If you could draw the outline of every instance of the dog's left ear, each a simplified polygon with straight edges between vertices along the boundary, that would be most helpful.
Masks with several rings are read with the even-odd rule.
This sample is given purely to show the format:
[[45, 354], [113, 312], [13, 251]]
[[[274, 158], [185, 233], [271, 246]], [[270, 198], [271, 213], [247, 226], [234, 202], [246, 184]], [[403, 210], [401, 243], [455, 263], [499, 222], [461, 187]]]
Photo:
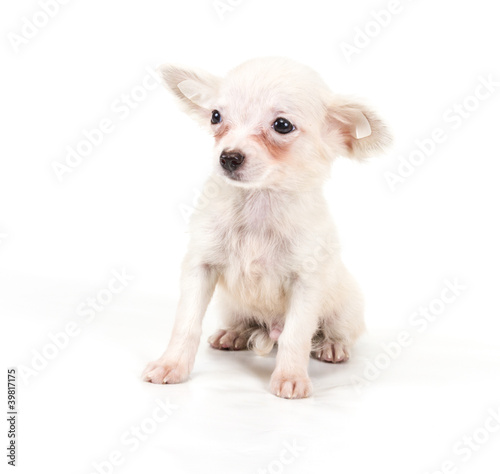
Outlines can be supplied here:
[[392, 139], [389, 130], [380, 118], [371, 110], [365, 106], [354, 101], [345, 101], [335, 100], [330, 103], [327, 108], [326, 119], [326, 141], [333, 153], [359, 159], [366, 158], [382, 151], [391, 143]]
[[191, 115], [203, 124], [208, 125], [212, 110], [214, 97], [216, 96], [221, 79], [204, 71], [171, 64], [165, 64], [158, 69], [167, 87], [175, 96], [179, 101], [185, 112]]

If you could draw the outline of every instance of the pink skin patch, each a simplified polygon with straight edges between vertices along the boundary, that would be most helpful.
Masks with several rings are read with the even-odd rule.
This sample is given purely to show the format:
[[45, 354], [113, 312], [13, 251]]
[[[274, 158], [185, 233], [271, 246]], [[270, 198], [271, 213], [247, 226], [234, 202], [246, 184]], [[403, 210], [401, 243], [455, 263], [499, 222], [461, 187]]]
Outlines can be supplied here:
[[280, 160], [284, 159], [286, 157], [288, 150], [290, 146], [290, 143], [284, 144], [277, 143], [273, 141], [270, 135], [270, 132], [263, 131], [258, 135], [253, 135], [251, 138], [262, 147], [268, 150], [268, 151], [275, 159]]
[[279, 337], [282, 332], [283, 328], [281, 325], [274, 325], [271, 327], [271, 331], [269, 333], [270, 338], [274, 341], [277, 341]]

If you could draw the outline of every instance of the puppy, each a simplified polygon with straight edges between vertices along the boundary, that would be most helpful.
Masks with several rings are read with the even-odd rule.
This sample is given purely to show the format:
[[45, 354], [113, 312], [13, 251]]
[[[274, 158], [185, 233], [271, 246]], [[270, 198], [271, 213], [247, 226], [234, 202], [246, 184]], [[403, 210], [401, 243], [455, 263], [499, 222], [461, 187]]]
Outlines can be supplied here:
[[308, 67], [284, 58], [252, 59], [231, 71], [223, 79], [201, 71], [166, 64], [161, 69], [162, 77], [185, 111], [211, 131], [215, 140], [212, 175], [209, 180], [211, 201], [207, 207], [193, 214], [190, 224], [191, 240], [182, 266], [181, 291], [172, 335], [166, 350], [160, 358], [147, 366], [143, 378], [153, 383], [177, 383], [185, 381], [192, 370], [201, 334], [202, 319], [217, 285], [223, 328], [210, 337], [209, 342], [214, 349], [239, 350], [250, 348], [261, 354], [268, 354], [277, 343], [276, 366], [271, 377], [270, 387], [273, 394], [285, 398], [302, 398], [311, 395], [312, 387], [308, 372], [309, 355], [325, 362], [336, 363], [347, 361], [354, 342], [364, 330], [363, 299], [356, 283], [340, 259], [337, 235], [322, 193], [322, 184], [328, 176], [332, 159], [339, 155], [360, 159], [381, 151], [391, 140], [385, 125], [372, 111], [356, 101], [334, 95], [316, 73]]

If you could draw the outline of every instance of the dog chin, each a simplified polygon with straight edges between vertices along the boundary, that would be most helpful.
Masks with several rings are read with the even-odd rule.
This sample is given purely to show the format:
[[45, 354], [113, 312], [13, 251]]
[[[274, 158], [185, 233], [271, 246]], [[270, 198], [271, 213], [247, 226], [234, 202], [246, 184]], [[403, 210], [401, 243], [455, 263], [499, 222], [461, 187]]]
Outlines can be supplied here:
[[234, 172], [230, 172], [226, 171], [222, 173], [224, 177], [231, 181], [234, 181], [238, 182], [242, 181], [244, 182], [245, 180], [241, 174], [242, 173]]
[[252, 181], [246, 180], [241, 174], [232, 172], [226, 173], [228, 172], [224, 172], [219, 175], [225, 180], [223, 181], [233, 186], [246, 188], [255, 187], [256, 183]]
[[261, 188], [266, 186], [266, 179], [269, 175], [269, 171], [262, 176], [255, 178], [248, 179], [243, 173], [233, 172], [219, 172], [218, 174], [222, 177], [224, 181], [230, 185], [237, 187], [249, 189]]

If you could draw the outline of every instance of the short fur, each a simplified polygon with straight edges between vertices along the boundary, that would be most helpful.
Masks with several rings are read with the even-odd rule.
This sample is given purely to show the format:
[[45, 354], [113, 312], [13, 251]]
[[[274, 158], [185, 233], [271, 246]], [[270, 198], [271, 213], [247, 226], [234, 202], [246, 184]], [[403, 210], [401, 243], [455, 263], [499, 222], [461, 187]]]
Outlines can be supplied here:
[[[167, 87], [179, 100], [184, 110], [209, 129], [215, 138], [211, 183], [218, 191], [207, 206], [192, 216], [189, 249], [182, 266], [181, 294], [172, 335], [168, 347], [160, 359], [149, 364], [144, 373], [145, 380], [155, 383], [175, 383], [185, 381], [192, 369], [200, 338], [202, 319], [216, 286], [224, 327], [209, 339], [213, 348], [235, 350], [251, 348], [260, 354], [267, 354], [278, 343], [276, 366], [271, 378], [271, 393], [286, 398], [309, 397], [312, 388], [307, 369], [310, 354], [326, 363], [347, 361], [352, 345], [364, 329], [363, 299], [356, 283], [340, 259], [337, 234], [322, 192], [322, 184], [328, 176], [332, 159], [340, 155], [361, 159], [380, 151], [391, 141], [386, 127], [374, 112], [357, 101], [335, 96], [312, 69], [282, 57], [250, 60], [233, 70], [223, 79], [179, 66], [167, 65], [160, 68]], [[245, 156], [242, 165], [233, 172], [223, 169], [219, 161], [222, 151], [236, 151]], [[294, 124], [295, 130], [287, 134], [277, 133], [272, 126], [279, 116]], [[220, 111], [222, 121], [218, 124], [210, 124], [213, 109]]]

